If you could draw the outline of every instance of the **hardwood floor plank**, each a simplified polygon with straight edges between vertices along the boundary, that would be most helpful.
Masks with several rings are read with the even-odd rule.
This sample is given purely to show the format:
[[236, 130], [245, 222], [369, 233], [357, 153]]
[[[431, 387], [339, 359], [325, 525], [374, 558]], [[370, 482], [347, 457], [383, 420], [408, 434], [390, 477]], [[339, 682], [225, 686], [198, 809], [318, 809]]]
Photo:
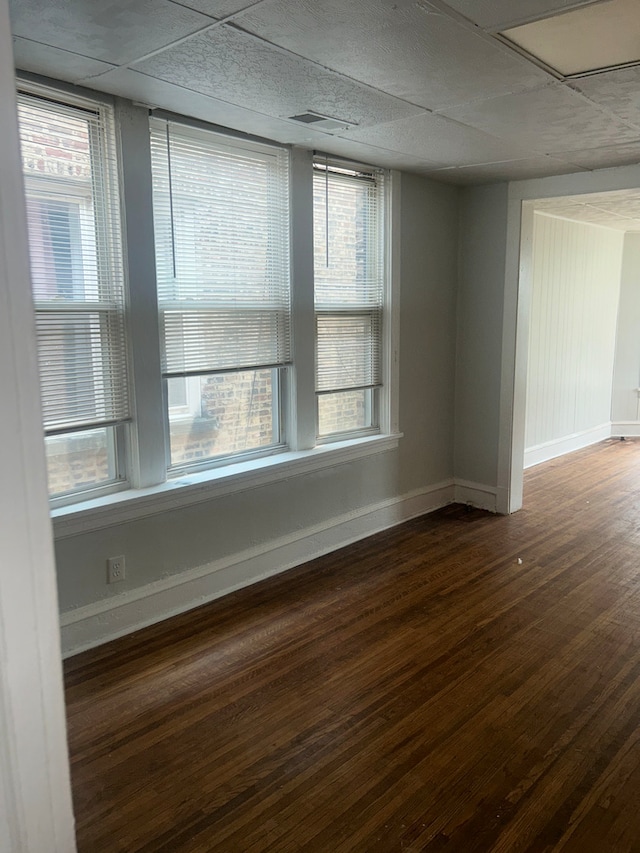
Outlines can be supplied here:
[[68, 728], [80, 853], [233, 853], [450, 851], [625, 853], [640, 851], [640, 475], [640, 442], [608, 441], [525, 472], [525, 509], [506, 519], [456, 505], [412, 521], [211, 604], [73, 658], [66, 663]]

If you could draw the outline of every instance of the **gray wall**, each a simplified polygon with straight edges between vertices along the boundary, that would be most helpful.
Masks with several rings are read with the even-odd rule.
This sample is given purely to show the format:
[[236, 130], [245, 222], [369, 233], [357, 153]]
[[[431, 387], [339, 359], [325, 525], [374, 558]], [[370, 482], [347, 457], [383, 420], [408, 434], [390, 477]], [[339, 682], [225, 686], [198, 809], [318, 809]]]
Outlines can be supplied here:
[[[104, 529], [58, 540], [56, 547], [60, 605], [63, 612], [146, 584], [322, 523], [343, 514], [453, 477], [453, 430], [458, 212], [458, 189], [413, 176], [403, 175], [401, 205], [400, 365], [400, 427], [404, 434], [398, 449], [273, 484]], [[128, 578], [114, 589], [105, 583], [105, 557], [126, 554]]]
[[620, 289], [620, 296], [613, 384], [611, 418], [612, 422], [640, 422], [640, 399], [637, 389], [640, 385], [640, 233], [626, 233], [624, 240]]
[[503, 319], [507, 230], [508, 184], [495, 184], [488, 186], [465, 188], [461, 194], [459, 280], [457, 311], [457, 361], [455, 387], [455, 456], [454, 469], [456, 479], [492, 486], [497, 485], [502, 359]]

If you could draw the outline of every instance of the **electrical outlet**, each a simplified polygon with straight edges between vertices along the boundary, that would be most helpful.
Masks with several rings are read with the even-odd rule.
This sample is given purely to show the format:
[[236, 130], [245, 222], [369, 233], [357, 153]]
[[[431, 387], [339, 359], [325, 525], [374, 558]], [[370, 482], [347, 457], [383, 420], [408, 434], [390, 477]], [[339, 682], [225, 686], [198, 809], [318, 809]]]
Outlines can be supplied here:
[[111, 584], [119, 582], [125, 579], [125, 557], [123, 556], [114, 557], [107, 559], [107, 582]]

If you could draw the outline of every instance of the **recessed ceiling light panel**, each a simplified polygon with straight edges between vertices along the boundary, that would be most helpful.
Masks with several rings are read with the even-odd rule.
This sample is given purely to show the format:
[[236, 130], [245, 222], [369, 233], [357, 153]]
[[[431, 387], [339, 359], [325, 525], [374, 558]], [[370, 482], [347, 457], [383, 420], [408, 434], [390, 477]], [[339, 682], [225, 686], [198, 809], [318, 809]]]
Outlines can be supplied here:
[[531, 55], [565, 76], [577, 76], [640, 62], [640, 0], [606, 0], [565, 13], [503, 31], [501, 35]]

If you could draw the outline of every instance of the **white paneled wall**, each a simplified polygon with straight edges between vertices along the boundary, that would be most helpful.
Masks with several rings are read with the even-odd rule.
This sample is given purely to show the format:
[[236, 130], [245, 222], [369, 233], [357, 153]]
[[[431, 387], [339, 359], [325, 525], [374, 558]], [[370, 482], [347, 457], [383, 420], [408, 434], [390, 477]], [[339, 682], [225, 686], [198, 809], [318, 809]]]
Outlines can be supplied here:
[[632, 436], [640, 435], [640, 394], [638, 390], [640, 383], [640, 233], [625, 233], [621, 279], [615, 364], [613, 379], [612, 412], [612, 431], [613, 435]]
[[533, 253], [533, 281], [529, 346], [525, 448], [525, 467], [593, 442], [609, 434], [613, 371], [623, 243], [623, 232], [535, 213], [534, 218]]

